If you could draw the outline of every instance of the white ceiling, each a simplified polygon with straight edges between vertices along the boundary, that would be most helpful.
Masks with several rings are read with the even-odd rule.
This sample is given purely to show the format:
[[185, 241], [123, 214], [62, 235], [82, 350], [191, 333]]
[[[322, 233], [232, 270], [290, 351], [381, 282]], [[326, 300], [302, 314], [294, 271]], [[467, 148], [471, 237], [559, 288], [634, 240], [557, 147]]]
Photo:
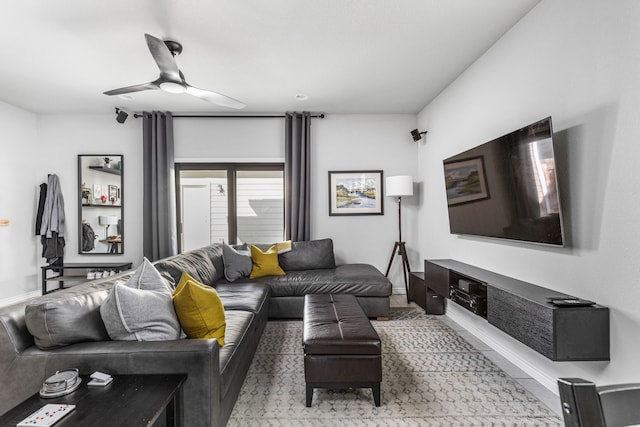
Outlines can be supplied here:
[[[156, 80], [159, 71], [146, 46], [144, 33], [181, 42], [185, 50], [176, 60], [190, 85], [216, 91], [240, 100], [248, 105], [243, 113], [279, 113], [290, 110], [336, 113], [417, 113], [541, 0], [118, 0], [98, 1], [76, 0], [19, 0], [5, 3], [0, 12], [0, 38], [3, 44], [0, 63], [0, 100], [35, 113], [105, 113], [117, 106], [131, 111], [152, 110], [203, 113], [237, 112], [216, 106], [186, 94], [174, 95], [158, 91], [138, 92], [132, 101], [103, 95], [103, 91]], [[296, 94], [307, 94], [307, 101], [295, 100]]]

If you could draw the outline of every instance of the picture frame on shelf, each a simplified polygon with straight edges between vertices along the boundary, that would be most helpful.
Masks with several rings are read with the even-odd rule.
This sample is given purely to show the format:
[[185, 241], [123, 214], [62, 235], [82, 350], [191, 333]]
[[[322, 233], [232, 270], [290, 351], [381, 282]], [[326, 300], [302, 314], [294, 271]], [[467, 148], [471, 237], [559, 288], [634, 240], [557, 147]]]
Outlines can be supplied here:
[[94, 184], [93, 187], [93, 201], [94, 203], [98, 203], [100, 200], [103, 193], [102, 192], [102, 185], [98, 184]]
[[118, 188], [116, 185], [109, 185], [108, 188], [108, 200], [113, 204], [114, 204], [118, 201], [119, 197], [119, 193]]
[[384, 215], [383, 184], [383, 170], [353, 170], [351, 171], [328, 171], [329, 187], [329, 215], [333, 216]]

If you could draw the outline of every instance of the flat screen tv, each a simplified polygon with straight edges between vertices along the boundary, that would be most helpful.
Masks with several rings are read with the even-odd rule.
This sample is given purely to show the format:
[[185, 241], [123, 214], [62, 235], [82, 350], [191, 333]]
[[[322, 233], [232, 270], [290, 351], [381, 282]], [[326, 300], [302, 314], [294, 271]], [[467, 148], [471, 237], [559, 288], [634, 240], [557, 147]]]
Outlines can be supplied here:
[[551, 116], [498, 138], [444, 160], [444, 170], [450, 228], [451, 234], [471, 235], [560, 246], [565, 246], [557, 180]]

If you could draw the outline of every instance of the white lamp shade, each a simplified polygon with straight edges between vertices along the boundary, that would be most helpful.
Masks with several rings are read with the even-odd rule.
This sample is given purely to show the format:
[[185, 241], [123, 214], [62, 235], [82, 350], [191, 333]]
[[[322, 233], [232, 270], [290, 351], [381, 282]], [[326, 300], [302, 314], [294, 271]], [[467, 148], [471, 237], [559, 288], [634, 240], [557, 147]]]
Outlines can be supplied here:
[[117, 225], [118, 223], [119, 218], [116, 216], [99, 216], [99, 224], [102, 225]]
[[385, 181], [385, 192], [386, 196], [400, 197], [405, 196], [413, 196], [413, 178], [410, 176], [394, 176], [390, 177], [387, 177]]

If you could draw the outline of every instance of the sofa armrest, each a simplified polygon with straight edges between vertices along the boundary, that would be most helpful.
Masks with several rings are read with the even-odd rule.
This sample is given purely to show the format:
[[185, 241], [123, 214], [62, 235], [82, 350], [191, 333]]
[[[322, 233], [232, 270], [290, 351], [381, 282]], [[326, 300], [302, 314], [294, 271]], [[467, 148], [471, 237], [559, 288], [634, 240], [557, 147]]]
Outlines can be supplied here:
[[[112, 341], [80, 343], [53, 350], [43, 351], [34, 346], [26, 350], [16, 362], [10, 376], [16, 377], [5, 379], [13, 384], [22, 382], [26, 389], [22, 400], [39, 390], [44, 379], [61, 369], [70, 368], [78, 368], [81, 374], [87, 375], [97, 370], [115, 375], [148, 374], [166, 374], [179, 373], [189, 375], [183, 386], [184, 405], [183, 409], [184, 425], [195, 426], [217, 426], [220, 400], [220, 384], [219, 347], [216, 339], [183, 339], [185, 340], [147, 342], [127, 341]], [[4, 400], [5, 390], [0, 392], [0, 398]]]

